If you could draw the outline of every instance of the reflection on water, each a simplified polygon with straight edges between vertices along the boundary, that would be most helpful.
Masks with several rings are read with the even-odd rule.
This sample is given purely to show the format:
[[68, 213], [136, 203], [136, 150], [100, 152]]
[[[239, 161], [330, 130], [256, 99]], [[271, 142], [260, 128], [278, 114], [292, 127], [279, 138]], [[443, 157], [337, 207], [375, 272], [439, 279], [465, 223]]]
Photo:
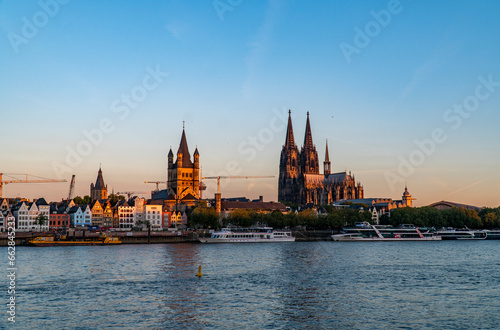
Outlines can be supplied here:
[[[88, 328], [260, 328], [360, 328], [381, 329], [402, 327], [417, 328], [500, 328], [500, 263], [497, 257], [500, 241], [478, 242], [375, 242], [343, 243], [325, 242], [273, 244], [236, 244], [214, 245], [189, 244], [151, 245], [127, 245], [104, 247], [88, 247], [18, 248], [17, 328]], [[195, 276], [201, 264], [203, 275], [200, 279]], [[1, 283], [5, 288], [7, 283], [4, 278]]]

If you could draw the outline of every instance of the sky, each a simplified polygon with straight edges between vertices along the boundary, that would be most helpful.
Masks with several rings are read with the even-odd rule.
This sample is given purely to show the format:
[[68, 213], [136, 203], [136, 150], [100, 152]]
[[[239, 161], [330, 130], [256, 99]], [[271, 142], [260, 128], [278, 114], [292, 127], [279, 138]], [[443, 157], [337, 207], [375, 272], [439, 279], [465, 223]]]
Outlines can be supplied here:
[[[190, 153], [197, 147], [204, 176], [225, 175], [276, 176], [272, 178], [222, 180], [222, 197], [244, 196], [276, 201], [280, 153], [284, 143], [288, 110], [292, 111], [293, 128], [299, 149], [303, 145], [306, 115], [309, 110], [313, 139], [322, 163], [327, 139], [333, 172], [351, 171], [364, 186], [365, 196], [400, 199], [406, 183], [417, 207], [443, 200], [493, 208], [500, 205], [499, 145], [500, 99], [500, 43], [500, 3], [493, 1], [259, 1], [237, 0], [193, 1], [24, 1], [0, 0], [0, 173], [27, 173], [46, 178], [67, 179], [67, 183], [5, 184], [4, 197], [45, 198], [51, 202], [67, 198], [72, 173], [76, 175], [75, 195], [88, 195], [100, 165], [109, 191], [149, 192], [155, 187], [144, 180], [166, 180], [167, 156], [170, 146], [176, 154], [184, 124]], [[214, 196], [216, 180], [207, 180], [206, 196]]]

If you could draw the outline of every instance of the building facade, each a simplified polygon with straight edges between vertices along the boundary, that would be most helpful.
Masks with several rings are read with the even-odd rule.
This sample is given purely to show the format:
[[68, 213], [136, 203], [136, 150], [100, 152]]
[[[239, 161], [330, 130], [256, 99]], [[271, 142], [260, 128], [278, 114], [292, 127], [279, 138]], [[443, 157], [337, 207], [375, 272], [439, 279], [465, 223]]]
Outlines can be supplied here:
[[175, 161], [172, 149], [170, 149], [168, 156], [167, 187], [168, 195], [174, 196], [174, 197], [177, 202], [187, 197], [197, 200], [199, 197], [199, 172], [200, 166], [198, 149], [196, 148], [193, 155], [193, 161], [191, 161], [191, 157], [189, 151], [184, 128], [183, 129], [180, 144], [177, 153], [177, 157]]
[[350, 173], [345, 172], [332, 173], [331, 163], [329, 159], [328, 142], [326, 146], [325, 160], [323, 163], [323, 174], [320, 174], [318, 154], [312, 138], [312, 134], [308, 112], [307, 117], [304, 143], [300, 151], [295, 143], [291, 115], [290, 110], [286, 135], [286, 139], [281, 152], [279, 171], [278, 198], [279, 202], [289, 202], [302, 205], [311, 203], [317, 205], [329, 204], [341, 200], [364, 198], [364, 189], [361, 183], [355, 181], [355, 177]]

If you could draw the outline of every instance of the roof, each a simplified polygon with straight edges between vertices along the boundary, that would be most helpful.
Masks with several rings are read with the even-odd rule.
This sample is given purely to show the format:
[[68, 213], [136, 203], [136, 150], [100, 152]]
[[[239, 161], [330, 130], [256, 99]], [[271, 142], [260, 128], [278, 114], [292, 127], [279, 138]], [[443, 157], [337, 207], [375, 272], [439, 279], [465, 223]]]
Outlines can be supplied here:
[[98, 174], [94, 188], [97, 189], [104, 189], [105, 187], [104, 181], [103, 179], [101, 167], [100, 166], [98, 173]]
[[439, 202], [433, 203], [427, 206], [442, 209], [448, 209], [454, 207], [455, 207], [474, 210], [479, 211], [483, 208], [481, 207], [480, 207], [464, 204], [446, 201], [441, 201]]
[[188, 168], [193, 166], [193, 164], [191, 161], [186, 137], [185, 132], [185, 130], [183, 129], [180, 143], [179, 148], [177, 153], [178, 155], [182, 155], [182, 162], [180, 165], [178, 162], [178, 158], [175, 163], [176, 167], [181, 167]]
[[189, 193], [190, 194], [188, 194], [181, 199], [181, 201], [193, 200], [197, 200], [196, 197]]
[[283, 203], [277, 202], [250, 202], [230, 201], [221, 201], [221, 209], [225, 210], [232, 209], [257, 209], [270, 210], [274, 210], [278, 209], [284, 212], [286, 211], [286, 207]]

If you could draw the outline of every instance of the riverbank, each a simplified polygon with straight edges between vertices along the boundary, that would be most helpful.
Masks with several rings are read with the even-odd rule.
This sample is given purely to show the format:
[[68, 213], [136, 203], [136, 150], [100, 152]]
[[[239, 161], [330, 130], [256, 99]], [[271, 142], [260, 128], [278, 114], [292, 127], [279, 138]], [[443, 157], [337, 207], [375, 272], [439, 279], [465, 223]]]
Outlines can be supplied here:
[[[117, 232], [113, 231], [106, 234], [111, 237], [119, 237], [123, 244], [163, 244], [176, 243], [197, 242], [198, 235], [209, 235], [209, 233], [199, 233], [191, 231], [153, 231], [149, 232], [145, 231], [135, 231]], [[322, 231], [292, 231], [293, 236], [295, 237], [297, 242], [330, 241], [332, 234], [337, 233], [330, 230]], [[47, 236], [60, 235], [53, 232], [16, 232], [15, 241], [16, 246], [24, 245], [27, 240], [39, 236]], [[100, 233], [84, 231], [72, 231], [67, 235], [67, 239], [73, 239], [75, 240], [87, 238], [98, 238]], [[7, 246], [9, 241], [7, 233], [0, 233], [0, 246]]]

